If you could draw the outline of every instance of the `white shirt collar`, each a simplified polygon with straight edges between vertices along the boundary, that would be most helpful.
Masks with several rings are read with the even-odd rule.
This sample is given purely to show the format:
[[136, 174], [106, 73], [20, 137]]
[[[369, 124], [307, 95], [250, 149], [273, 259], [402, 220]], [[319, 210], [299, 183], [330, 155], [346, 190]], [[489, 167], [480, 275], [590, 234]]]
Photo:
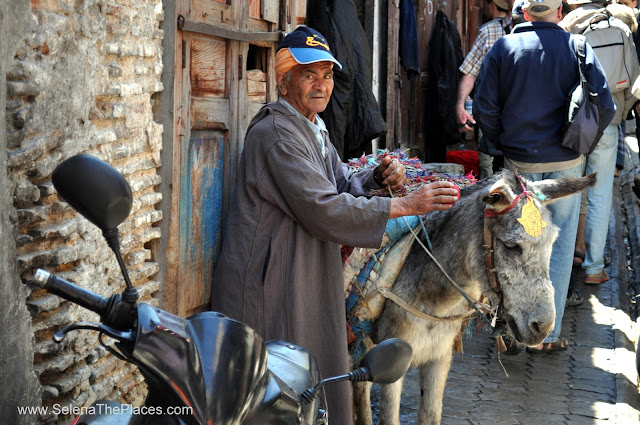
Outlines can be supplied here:
[[326, 125], [322, 119], [316, 114], [315, 122], [310, 121], [308, 118], [303, 115], [285, 99], [281, 97], [278, 101], [281, 103], [289, 110], [293, 113], [311, 129], [315, 136], [323, 157], [326, 157], [326, 148], [324, 142], [324, 138], [322, 132], [328, 133]]

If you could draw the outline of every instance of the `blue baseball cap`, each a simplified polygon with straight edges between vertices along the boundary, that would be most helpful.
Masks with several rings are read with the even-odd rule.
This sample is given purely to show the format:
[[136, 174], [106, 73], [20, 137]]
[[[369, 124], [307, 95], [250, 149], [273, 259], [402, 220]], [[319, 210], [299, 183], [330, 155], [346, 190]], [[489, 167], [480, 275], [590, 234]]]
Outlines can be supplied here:
[[325, 37], [317, 31], [309, 27], [303, 26], [299, 26], [296, 30], [285, 36], [278, 46], [277, 51], [287, 47], [295, 60], [300, 64], [307, 64], [325, 61], [332, 62], [342, 69], [340, 62], [336, 60], [331, 51]]

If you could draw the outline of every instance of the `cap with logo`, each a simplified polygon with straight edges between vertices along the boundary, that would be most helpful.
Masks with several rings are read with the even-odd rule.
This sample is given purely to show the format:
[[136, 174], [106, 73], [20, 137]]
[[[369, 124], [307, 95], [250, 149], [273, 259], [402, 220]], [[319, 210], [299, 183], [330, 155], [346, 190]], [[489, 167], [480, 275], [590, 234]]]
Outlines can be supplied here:
[[300, 26], [294, 31], [290, 33], [282, 40], [278, 46], [277, 51], [287, 48], [297, 63], [302, 64], [307, 64], [325, 61], [333, 62], [342, 70], [342, 66], [339, 61], [335, 59], [324, 36], [312, 28], [304, 26]]

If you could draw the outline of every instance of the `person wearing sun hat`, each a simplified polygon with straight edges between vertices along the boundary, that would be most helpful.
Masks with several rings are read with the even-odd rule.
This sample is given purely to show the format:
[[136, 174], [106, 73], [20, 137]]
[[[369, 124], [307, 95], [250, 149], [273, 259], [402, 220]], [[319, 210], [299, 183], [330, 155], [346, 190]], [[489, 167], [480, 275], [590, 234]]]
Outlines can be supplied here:
[[[568, 177], [582, 177], [585, 157], [562, 145], [566, 115], [566, 102], [579, 79], [574, 36], [563, 30], [558, 24], [562, 18], [562, 0], [525, 0], [522, 9], [527, 22], [516, 25], [512, 33], [499, 39], [485, 58], [474, 105], [474, 115], [481, 129], [492, 140], [496, 141], [505, 156], [505, 165], [531, 181]], [[556, 317], [554, 329], [540, 346], [526, 348], [529, 353], [543, 353], [568, 349], [568, 341], [560, 335], [571, 273], [581, 196], [568, 196], [548, 204], [553, 223], [560, 231], [550, 254], [550, 279], [555, 291], [554, 300]], [[603, 69], [592, 48], [586, 42], [584, 71], [587, 82], [600, 100], [602, 107], [601, 119], [608, 123], [616, 111]]]
[[584, 285], [598, 285], [610, 280], [605, 270], [606, 264], [604, 253], [608, 232], [617, 155], [620, 145], [624, 150], [624, 132], [620, 127], [631, 111], [636, 109], [640, 100], [640, 93], [634, 89], [634, 85], [640, 78], [640, 67], [631, 29], [622, 21], [614, 8], [604, 9], [606, 2], [602, 0], [589, 1], [581, 0], [571, 0], [570, 3], [577, 4], [577, 8], [571, 12], [560, 22], [560, 26], [572, 34], [584, 34], [604, 66], [613, 98], [616, 106], [616, 113], [593, 152], [586, 159], [586, 173], [598, 171], [598, 183], [586, 191], [587, 204], [586, 213], [581, 213], [581, 223], [579, 237], [576, 243], [576, 252], [585, 254], [581, 265], [584, 272]]
[[[276, 79], [279, 99], [262, 107], [248, 127], [238, 169], [221, 251], [214, 273], [211, 293], [212, 309], [247, 324], [266, 340], [278, 339], [299, 345], [314, 355], [322, 378], [349, 373], [345, 304], [340, 245], [373, 248], [380, 247], [388, 219], [405, 215], [421, 215], [433, 210], [448, 210], [457, 199], [457, 192], [449, 181], [430, 184], [406, 197], [371, 197], [371, 190], [385, 187], [400, 188], [405, 180], [405, 171], [400, 161], [387, 157], [375, 168], [354, 173], [341, 161], [318, 114], [326, 108], [333, 90], [333, 69], [341, 67], [321, 33], [309, 27], [300, 27], [285, 37], [279, 45], [275, 57]], [[352, 424], [351, 384], [333, 384], [327, 394], [330, 424]]]
[[333, 55], [325, 38], [317, 31], [305, 26], [301, 26], [284, 38], [278, 46], [276, 56], [276, 73], [286, 73], [294, 66], [300, 64], [307, 64], [327, 61], [332, 63], [342, 70], [342, 65]]

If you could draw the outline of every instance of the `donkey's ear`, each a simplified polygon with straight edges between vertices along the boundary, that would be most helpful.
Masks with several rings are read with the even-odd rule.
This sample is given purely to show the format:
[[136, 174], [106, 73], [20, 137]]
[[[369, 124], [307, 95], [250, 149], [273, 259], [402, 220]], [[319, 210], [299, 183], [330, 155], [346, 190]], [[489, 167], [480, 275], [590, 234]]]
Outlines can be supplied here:
[[533, 182], [528, 182], [529, 187], [536, 195], [540, 201], [544, 203], [583, 191], [589, 187], [595, 185], [597, 172], [595, 172], [587, 176], [579, 178], [568, 178], [550, 179]]
[[510, 206], [511, 202], [514, 197], [513, 193], [506, 187], [493, 187], [489, 194], [484, 195], [482, 199], [484, 203], [488, 205], [492, 209], [498, 212]]

